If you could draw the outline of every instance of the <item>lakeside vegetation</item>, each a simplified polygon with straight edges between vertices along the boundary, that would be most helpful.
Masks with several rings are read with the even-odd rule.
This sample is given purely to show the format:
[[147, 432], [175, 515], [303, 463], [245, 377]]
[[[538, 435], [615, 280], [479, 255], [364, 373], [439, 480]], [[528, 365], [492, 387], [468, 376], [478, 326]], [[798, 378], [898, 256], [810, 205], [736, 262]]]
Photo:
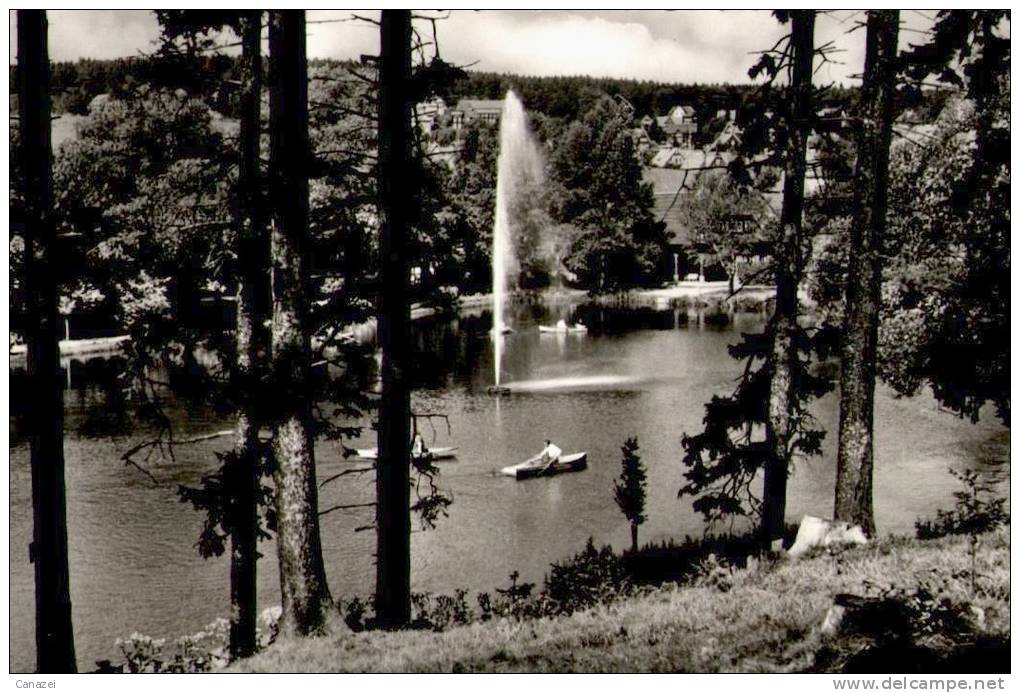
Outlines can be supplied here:
[[[320, 638], [280, 642], [227, 670], [241, 672], [830, 672], [849, 671], [982, 672], [1009, 671], [1009, 534], [1004, 530], [983, 537], [980, 591], [969, 594], [967, 538], [953, 537], [927, 541], [889, 537], [866, 546], [815, 550], [803, 559], [754, 562], [750, 568], [729, 569], [724, 563], [706, 564], [702, 574], [686, 585], [669, 584], [572, 614], [530, 619], [499, 618], [453, 627], [445, 631], [343, 632]], [[824, 633], [822, 626], [837, 594], [860, 592], [863, 585], [875, 600], [891, 598], [883, 614], [870, 623], [865, 616], [836, 633]], [[903, 605], [902, 621], [887, 618], [892, 603]]]

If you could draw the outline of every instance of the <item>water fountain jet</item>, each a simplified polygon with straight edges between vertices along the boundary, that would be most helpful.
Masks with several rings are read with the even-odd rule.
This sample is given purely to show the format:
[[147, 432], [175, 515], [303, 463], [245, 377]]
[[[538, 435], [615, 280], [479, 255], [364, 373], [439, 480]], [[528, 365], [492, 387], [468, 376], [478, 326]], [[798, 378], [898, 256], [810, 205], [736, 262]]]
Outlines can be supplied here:
[[543, 175], [541, 153], [529, 130], [523, 105], [512, 89], [506, 93], [500, 124], [500, 148], [497, 163], [496, 205], [493, 234], [492, 269], [494, 363], [494, 385], [488, 389], [491, 394], [505, 394], [510, 391], [501, 385], [501, 367], [505, 343], [505, 335], [510, 329], [506, 323], [506, 306], [509, 293], [509, 280], [517, 265], [514, 254], [513, 233], [516, 221], [513, 217], [514, 211], [520, 208], [518, 196], [535, 189]]

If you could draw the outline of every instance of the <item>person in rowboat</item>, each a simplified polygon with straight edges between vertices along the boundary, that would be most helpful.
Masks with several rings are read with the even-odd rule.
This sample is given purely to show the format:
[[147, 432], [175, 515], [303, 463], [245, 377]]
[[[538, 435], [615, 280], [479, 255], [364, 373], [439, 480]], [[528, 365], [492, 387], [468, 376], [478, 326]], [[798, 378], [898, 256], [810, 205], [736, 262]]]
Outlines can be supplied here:
[[540, 458], [545, 464], [543, 471], [548, 470], [558, 460], [562, 453], [562, 450], [548, 439], [544, 440], [546, 445], [540, 454]]
[[412, 444], [411, 454], [415, 457], [423, 457], [428, 451], [420, 432], [416, 432]]

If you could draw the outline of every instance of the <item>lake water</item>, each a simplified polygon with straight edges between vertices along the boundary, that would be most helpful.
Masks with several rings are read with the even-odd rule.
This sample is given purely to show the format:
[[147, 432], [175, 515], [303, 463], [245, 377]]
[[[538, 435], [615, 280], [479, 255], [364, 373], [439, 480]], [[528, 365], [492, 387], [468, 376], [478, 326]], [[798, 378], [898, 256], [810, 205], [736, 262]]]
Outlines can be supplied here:
[[[588, 538], [622, 548], [629, 545], [629, 528], [612, 501], [613, 482], [620, 469], [620, 446], [628, 436], [637, 436], [648, 473], [648, 521], [641, 529], [641, 542], [700, 534], [705, 528], [689, 501], [675, 498], [682, 481], [680, 436], [698, 431], [707, 399], [731, 390], [741, 366], [726, 355], [726, 346], [739, 338], [739, 331], [761, 330], [760, 315], [737, 315], [732, 326], [720, 327], [680, 319], [677, 311], [614, 311], [566, 305], [517, 307], [513, 323], [519, 331], [507, 338], [504, 382], [540, 381], [530, 392], [494, 398], [485, 391], [492, 381], [491, 317], [486, 313], [416, 323], [419, 388], [414, 397], [415, 410], [447, 413], [450, 431], [441, 423], [425, 437], [434, 446], [457, 445], [458, 458], [441, 464], [440, 485], [455, 501], [436, 529], [412, 534], [412, 583], [414, 591], [493, 590], [515, 569], [528, 581], [540, 581], [550, 564], [580, 550]], [[119, 458], [138, 438], [90, 439], [73, 432], [107, 408], [103, 386], [116, 375], [114, 361], [73, 364], [66, 398], [68, 439], [66, 447], [71, 583], [76, 644], [80, 669], [89, 670], [97, 659], [120, 659], [113, 640], [136, 631], [171, 641], [228, 613], [228, 559], [201, 559], [194, 547], [203, 518], [176, 497], [177, 484], [195, 484], [217, 465], [213, 452], [227, 448], [229, 437], [177, 448], [175, 461], [154, 458], [147, 464], [158, 485]], [[897, 399], [881, 387], [876, 404], [875, 507], [880, 533], [911, 533], [915, 519], [951, 506], [957, 485], [946, 469], [971, 465], [1001, 476], [1008, 474], [1008, 430], [986, 417], [976, 426], [940, 409], [930, 398]], [[10, 670], [25, 671], [34, 668], [32, 568], [27, 559], [31, 519], [29, 455], [13, 421], [10, 455]], [[334, 596], [369, 595], [373, 585], [374, 533], [353, 531], [371, 520], [371, 510], [333, 512], [321, 518], [326, 569]], [[788, 516], [831, 515], [837, 402], [832, 394], [816, 405], [815, 414], [829, 433], [824, 456], [799, 462], [790, 482]], [[495, 473], [536, 453], [548, 436], [566, 452], [588, 450], [590, 469], [579, 473], [519, 482]], [[177, 438], [231, 427], [201, 406], [179, 402], [173, 408]], [[322, 489], [319, 507], [370, 500], [375, 488], [372, 477], [349, 476]], [[279, 603], [275, 546], [267, 541], [259, 567], [260, 609]], [[331, 443], [321, 443], [316, 450], [319, 480], [360, 463], [343, 459]], [[592, 328], [588, 335], [540, 335], [534, 325], [562, 319], [582, 319]], [[549, 388], [596, 375], [593, 385]], [[12, 373], [12, 411], [18, 398], [17, 372]], [[355, 446], [375, 445], [370, 431]]]

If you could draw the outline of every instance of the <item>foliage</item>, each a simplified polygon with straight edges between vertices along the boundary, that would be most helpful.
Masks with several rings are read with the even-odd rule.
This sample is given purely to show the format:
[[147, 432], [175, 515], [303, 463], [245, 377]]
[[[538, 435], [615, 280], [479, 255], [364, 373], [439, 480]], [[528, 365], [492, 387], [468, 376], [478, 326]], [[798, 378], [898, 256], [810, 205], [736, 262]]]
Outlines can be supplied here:
[[1005, 508], [1006, 498], [995, 498], [991, 485], [977, 472], [973, 470], [958, 471], [950, 469], [950, 473], [964, 484], [965, 489], [954, 493], [956, 500], [955, 507], [952, 511], [938, 510], [935, 519], [918, 520], [915, 524], [917, 537], [921, 539], [931, 539], [951, 535], [967, 535], [972, 537], [995, 530], [1009, 523], [1009, 514]]
[[474, 614], [466, 598], [467, 590], [457, 588], [453, 595], [440, 595], [434, 596], [428, 593], [412, 593], [413, 616], [410, 626], [414, 628], [442, 631], [455, 626], [467, 624], [474, 619]]
[[[898, 141], [893, 148], [890, 165], [889, 211], [884, 252], [882, 307], [879, 335], [879, 372], [882, 378], [900, 393], [911, 396], [927, 385], [943, 405], [976, 421], [984, 404], [993, 403], [1000, 418], [1009, 424], [1009, 278], [1010, 274], [1009, 207], [1010, 174], [1008, 161], [994, 165], [994, 175], [978, 177], [982, 193], [970, 191], [977, 175], [975, 132], [978, 113], [972, 102], [950, 99], [935, 124], [916, 136]], [[830, 324], [838, 325], [842, 318], [841, 304], [846, 278], [848, 227], [846, 218], [836, 218], [828, 225], [834, 240], [823, 251], [813, 276], [811, 292]], [[996, 123], [1008, 123], [1005, 90], [1003, 98], [992, 103]]]
[[984, 480], [978, 472], [971, 470], [959, 472], [950, 468], [950, 473], [964, 484], [965, 489], [954, 493], [956, 500], [954, 511], [938, 510], [935, 520], [918, 520], [915, 524], [916, 534], [919, 539], [930, 539], [951, 535], [967, 535], [971, 563], [970, 570], [971, 594], [977, 589], [977, 555], [981, 542], [981, 536], [1009, 524], [1010, 516], [1005, 508], [1006, 498], [994, 498], [994, 491], [990, 483]]
[[601, 293], [650, 282], [665, 241], [664, 225], [654, 220], [651, 213], [653, 202], [651, 185], [643, 182], [640, 163], [629, 131], [631, 115], [630, 110], [606, 96], [599, 100], [581, 119], [570, 124], [552, 154], [550, 161], [551, 185], [551, 216], [556, 223], [574, 225], [578, 230], [566, 265], [577, 275], [579, 282], [592, 293]]
[[[117, 638], [115, 645], [121, 652], [125, 660], [123, 665], [114, 668], [109, 661], [99, 663], [102, 671], [110, 672], [115, 671], [130, 673], [206, 673], [223, 669], [229, 662], [228, 644], [229, 634], [229, 621], [220, 617], [199, 632], [175, 638], [171, 652], [165, 652], [166, 639], [152, 637], [136, 632], [125, 638]], [[256, 629], [257, 650], [263, 650], [275, 640], [281, 607], [270, 607], [259, 615], [259, 625]]]
[[[998, 416], [1008, 424], [1010, 413], [1009, 369], [1010, 221], [1010, 176], [1008, 159], [994, 166], [976, 160], [973, 135], [977, 113], [964, 102], [948, 105], [936, 127], [931, 148], [920, 149], [905, 142], [895, 149], [891, 166], [889, 244], [886, 251], [892, 256], [886, 267], [880, 335], [880, 373], [899, 393], [912, 394], [926, 383], [944, 405], [976, 421], [985, 402], [994, 403]], [[1008, 86], [996, 106], [996, 120], [1004, 118], [1008, 130]], [[982, 164], [995, 169], [990, 175], [974, 170]], [[981, 192], [967, 190], [977, 184]]]
[[552, 564], [545, 580], [544, 594], [550, 602], [553, 613], [571, 613], [601, 604], [607, 604], [630, 591], [631, 585], [622, 561], [608, 545], [596, 550], [593, 539], [589, 538], [585, 548], [567, 561]]
[[[918, 643], [932, 650], [923, 665], [904, 651], [892, 665], [894, 673], [908, 666], [918, 672], [1009, 671], [1010, 604], [1009, 537], [1007, 532], [990, 543], [989, 563], [994, 566], [982, 592], [968, 598], [965, 582], [954, 574], [967, 564], [963, 539], [955, 537], [926, 542], [905, 538], [885, 538], [832, 555], [808, 556], [796, 561], [759, 562], [729, 573], [729, 591], [720, 592], [720, 584], [666, 585], [567, 616], [520, 621], [498, 619], [444, 632], [370, 632], [351, 637], [345, 634], [303, 642], [281, 642], [255, 658], [239, 662], [232, 670], [247, 672], [367, 672], [446, 672], [455, 671], [525, 672], [546, 671], [607, 672], [647, 671], [746, 672], [840, 671], [854, 655], [874, 641], [853, 635], [819, 636], [818, 627], [836, 595], [860, 589], [863, 578], [882, 585], [902, 585], [908, 593], [925, 584], [936, 599], [948, 598], [956, 608], [970, 602], [970, 621], [980, 628], [920, 637]], [[927, 599], [917, 611], [933, 610]], [[835, 651], [827, 663], [823, 658], [827, 649]], [[930, 625], [943, 617], [924, 618]]]
[[[770, 376], [767, 366], [771, 337], [766, 334], [744, 334], [741, 343], [729, 347], [731, 357], [746, 361], [745, 369], [732, 396], [714, 396], [705, 408], [704, 429], [695, 435], [684, 434], [682, 441], [686, 484], [679, 490], [678, 497], [696, 496], [693, 506], [711, 524], [738, 516], [759, 515], [762, 503], [751, 488], [772, 455], [765, 434]], [[832, 380], [812, 372], [812, 355], [826, 358], [833, 348], [831, 331], [810, 331], [799, 327], [795, 341], [798, 355], [793, 373], [795, 399], [792, 405], [792, 430], [787, 459], [800, 455], [819, 455], [825, 432], [816, 428], [814, 419], [808, 410], [808, 404], [832, 390]]]
[[684, 196], [680, 214], [681, 224], [692, 233], [691, 241], [703, 243], [710, 247], [717, 261], [723, 264], [728, 272], [737, 259], [761, 254], [760, 248], [765, 240], [765, 228], [771, 225], [774, 214], [765, 196], [755, 187], [740, 184], [725, 171], [707, 171], [698, 176], [692, 190]]
[[984, 670], [977, 657], [988, 657], [990, 653], [981, 651], [997, 645], [983, 638], [984, 611], [958, 590], [958, 581], [936, 570], [916, 578], [916, 584], [907, 587], [889, 582], [865, 581], [866, 595], [838, 594], [834, 603], [844, 611], [838, 630], [839, 640], [831, 640], [818, 652], [818, 669], [850, 673], [904, 671], [904, 661], [910, 661], [910, 671], [927, 673], [960, 671], [962, 666]]
[[620, 476], [614, 483], [614, 497], [616, 504], [632, 526], [632, 532], [636, 542], [636, 528], [646, 520], [645, 509], [647, 477], [645, 469], [637, 452], [639, 448], [636, 436], [627, 439], [621, 449], [622, 453], [621, 470]]
[[466, 288], [477, 289], [491, 285], [491, 252], [495, 205], [497, 161], [499, 143], [496, 129], [482, 123], [469, 123], [465, 127], [453, 170], [448, 176], [446, 188], [446, 203], [437, 215], [441, 228], [448, 238], [449, 253], [437, 270], [441, 281]]
[[[196, 545], [201, 556], [207, 558], [223, 555], [228, 545], [229, 537], [235, 533], [239, 521], [251, 508], [239, 507], [236, 489], [241, 488], [246, 481], [238, 476], [252, 473], [244, 464], [240, 464], [237, 450], [215, 453], [220, 465], [215, 471], [203, 476], [200, 487], [178, 486], [178, 495], [181, 502], [189, 503], [197, 510], [205, 512], [203, 528]], [[271, 488], [260, 481], [255, 501], [258, 508], [263, 509], [257, 530], [260, 539], [272, 539], [270, 532], [276, 531], [276, 515]], [[258, 463], [257, 478], [262, 479], [271, 476], [270, 446], [263, 443], [257, 453]]]
[[[67, 143], [57, 154], [54, 166], [54, 186], [58, 192], [55, 211], [59, 230], [81, 235], [78, 277], [86, 288], [95, 287], [118, 301], [123, 329], [137, 324], [135, 302], [152, 302], [152, 294], [162, 294], [170, 304], [162, 317], [192, 313], [201, 287], [197, 274], [200, 268], [213, 280], [222, 261], [223, 236], [227, 226], [227, 179], [219, 164], [228, 154], [227, 141], [215, 127], [208, 107], [183, 93], [141, 87], [128, 99], [108, 99], [96, 104], [79, 128], [79, 138]], [[153, 314], [144, 307], [140, 314]], [[159, 285], [154, 293], [151, 284]]]

